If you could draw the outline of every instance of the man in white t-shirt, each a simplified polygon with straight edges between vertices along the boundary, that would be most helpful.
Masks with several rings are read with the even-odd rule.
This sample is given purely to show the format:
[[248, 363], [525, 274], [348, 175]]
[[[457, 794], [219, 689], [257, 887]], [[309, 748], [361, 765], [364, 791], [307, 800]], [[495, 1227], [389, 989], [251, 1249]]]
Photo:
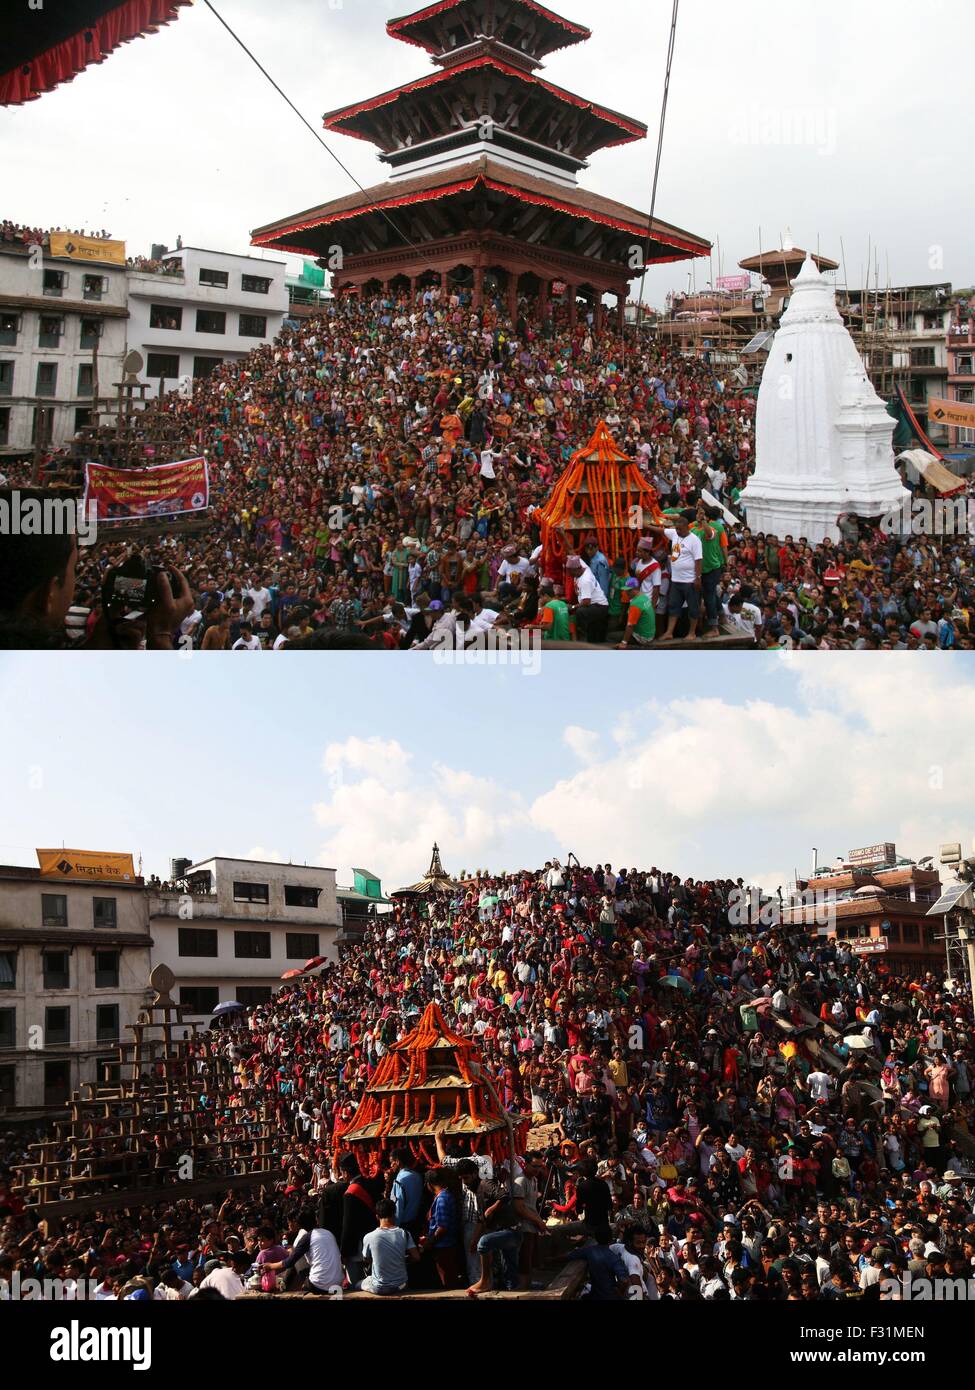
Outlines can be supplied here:
[[255, 622], [259, 623], [261, 617], [266, 608], [270, 605], [272, 597], [269, 589], [261, 583], [260, 576], [256, 572], [252, 577], [252, 586], [244, 592], [252, 599], [253, 605], [252, 613]]
[[200, 1286], [201, 1289], [216, 1289], [225, 1299], [236, 1300], [244, 1291], [243, 1277], [252, 1262], [250, 1256], [243, 1252], [234, 1252], [224, 1257], [225, 1261], [203, 1279]]
[[633, 572], [640, 585], [640, 590], [643, 595], [653, 600], [656, 609], [662, 578], [662, 569], [654, 555], [653, 544], [650, 540], [645, 539], [639, 542], [633, 568]]
[[240, 630], [240, 637], [232, 646], [232, 651], [262, 651], [261, 643], [254, 633], [250, 623], [241, 623]]
[[758, 606], [744, 600], [740, 594], [731, 598], [724, 610], [725, 619], [734, 631], [756, 640], [761, 634], [763, 619], [762, 611]]
[[583, 642], [598, 644], [606, 643], [609, 615], [608, 600], [592, 571], [580, 557], [574, 556], [567, 562], [567, 572], [574, 582], [576, 599], [575, 615], [578, 639]]
[[666, 537], [671, 546], [670, 563], [671, 579], [668, 608], [668, 627], [660, 639], [663, 643], [672, 641], [679, 617], [687, 608], [691, 633], [694, 632], [700, 613], [702, 587], [703, 545], [701, 540], [690, 528], [690, 520], [684, 515], [678, 517], [671, 528], [653, 527], [649, 529]]
[[632, 1225], [626, 1228], [622, 1242], [610, 1245], [610, 1249], [620, 1257], [627, 1271], [629, 1290], [628, 1297], [636, 1301], [651, 1300], [656, 1301], [659, 1297], [656, 1282], [645, 1261], [647, 1234], [643, 1228], [636, 1225]]
[[502, 458], [502, 454], [494, 452], [489, 448], [484, 448], [480, 453], [480, 478], [487, 482], [494, 482], [496, 478], [494, 464]]
[[830, 1090], [830, 1078], [828, 1074], [818, 1069], [809, 1073], [807, 1080], [807, 1084], [810, 1095], [814, 1102], [828, 1102]]

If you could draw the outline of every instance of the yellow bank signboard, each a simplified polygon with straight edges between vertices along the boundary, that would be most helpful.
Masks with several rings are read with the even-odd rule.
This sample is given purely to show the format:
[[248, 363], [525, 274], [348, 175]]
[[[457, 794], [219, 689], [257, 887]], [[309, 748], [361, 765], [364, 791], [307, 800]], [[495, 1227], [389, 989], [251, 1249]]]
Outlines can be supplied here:
[[59, 849], [48, 850], [36, 849], [41, 878], [101, 882], [134, 883], [136, 877], [132, 855]]
[[52, 233], [49, 237], [49, 247], [51, 258], [64, 258], [91, 263], [108, 263], [122, 266], [126, 265], [126, 242], [107, 240], [74, 235], [70, 233]]

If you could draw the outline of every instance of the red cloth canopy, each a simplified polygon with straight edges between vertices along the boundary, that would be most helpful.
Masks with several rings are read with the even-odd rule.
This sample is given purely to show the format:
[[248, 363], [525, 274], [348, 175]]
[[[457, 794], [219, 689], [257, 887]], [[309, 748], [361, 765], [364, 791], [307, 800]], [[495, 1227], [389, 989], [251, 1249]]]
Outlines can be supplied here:
[[122, 43], [152, 32], [176, 19], [180, 10], [192, 0], [124, 0], [124, 4], [103, 0], [61, 0], [56, 4], [25, 13], [18, 12], [14, 28], [11, 15], [4, 23], [0, 48], [5, 70], [0, 73], [0, 106], [18, 105], [33, 100], [76, 76], [90, 65], [100, 63]]

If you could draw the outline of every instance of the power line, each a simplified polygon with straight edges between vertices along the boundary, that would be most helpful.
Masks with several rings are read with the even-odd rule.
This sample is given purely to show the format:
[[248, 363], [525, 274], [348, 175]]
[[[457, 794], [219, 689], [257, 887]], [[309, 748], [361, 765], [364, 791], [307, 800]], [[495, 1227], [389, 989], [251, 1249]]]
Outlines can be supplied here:
[[655, 163], [653, 176], [649, 222], [641, 284], [637, 322], [638, 332], [642, 324], [642, 320], [646, 275], [653, 238], [654, 219], [669, 101], [669, 95], [679, 13], [680, 0], [673, 0], [672, 17], [668, 47], [665, 77]]
[[[361, 193], [366, 194], [366, 190], [351, 171], [329, 146], [318, 131], [314, 128], [244, 42], [216, 9], [210, 0], [203, 0], [207, 7], [310, 132], [319, 143]], [[422, 255], [421, 249], [406, 236], [393, 220], [382, 208], [375, 208], [397, 235], [413, 250]]]

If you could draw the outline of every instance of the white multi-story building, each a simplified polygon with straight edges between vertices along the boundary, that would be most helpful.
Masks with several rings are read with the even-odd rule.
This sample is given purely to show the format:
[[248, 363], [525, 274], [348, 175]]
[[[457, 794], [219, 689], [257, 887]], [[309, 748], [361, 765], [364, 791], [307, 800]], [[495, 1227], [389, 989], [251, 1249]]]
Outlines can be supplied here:
[[186, 1019], [207, 1021], [219, 1003], [233, 1001], [246, 1005], [266, 1002], [281, 985], [281, 976], [287, 969], [300, 969], [313, 956], [338, 961], [337, 939], [342, 919], [333, 869], [217, 857], [189, 867], [184, 878], [185, 890], [149, 887], [149, 917], [153, 943], [153, 966], [164, 962], [175, 974], [174, 1000], [187, 1007]]
[[285, 262], [185, 247], [162, 255], [159, 270], [129, 270], [129, 348], [138, 350], [145, 360], [140, 379], [149, 384], [148, 397], [157, 396], [162, 382], [167, 390], [206, 376], [225, 361], [239, 359], [278, 335], [289, 309]]
[[87, 1084], [104, 1080], [104, 1065], [116, 1059], [118, 1041], [131, 1039], [127, 1029], [145, 1006], [150, 969], [150, 943], [146, 896], [142, 881], [101, 883], [42, 879], [38, 869], [4, 866], [0, 868], [0, 1117], [64, 1106], [72, 1092]]
[[66, 443], [89, 421], [93, 394], [111, 394], [120, 377], [126, 349], [128, 271], [124, 265], [53, 257], [47, 249], [33, 248], [21, 242], [0, 241], [0, 455], [26, 455], [38, 444], [57, 447]]

